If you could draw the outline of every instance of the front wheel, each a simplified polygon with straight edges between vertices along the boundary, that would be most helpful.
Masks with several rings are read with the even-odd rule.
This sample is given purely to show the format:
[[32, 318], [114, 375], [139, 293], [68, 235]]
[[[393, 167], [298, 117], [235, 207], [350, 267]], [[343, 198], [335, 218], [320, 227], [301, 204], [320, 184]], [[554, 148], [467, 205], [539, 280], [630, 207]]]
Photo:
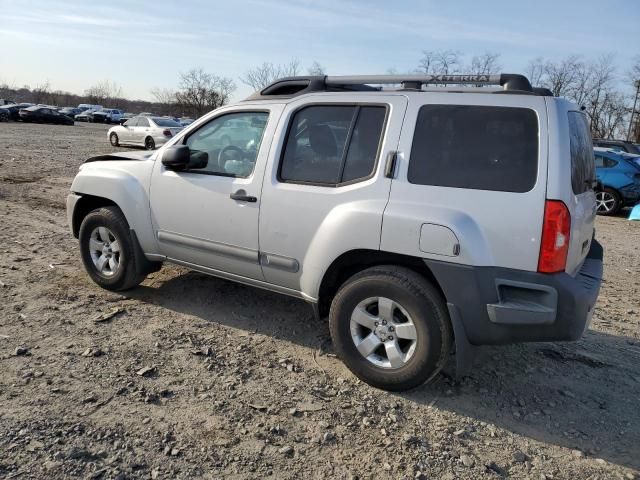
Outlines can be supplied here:
[[145, 140], [145, 148], [148, 150], [154, 150], [155, 148], [155, 143], [152, 137], [147, 137]]
[[605, 216], [614, 215], [620, 210], [621, 206], [621, 202], [619, 194], [615, 191], [608, 188], [604, 188], [603, 190], [596, 192], [596, 200], [597, 214]]
[[110, 140], [111, 145], [114, 147], [118, 147], [119, 145], [119, 140], [118, 135], [114, 132], [115, 133], [111, 133], [109, 138]]
[[146, 276], [149, 270], [142, 268], [147, 261], [131, 234], [127, 221], [121, 211], [116, 207], [103, 207], [92, 211], [83, 219], [79, 233], [79, 240], [82, 259], [87, 272], [95, 283], [106, 289], [116, 291], [125, 290], [137, 286]]
[[444, 367], [449, 355], [452, 337], [449, 317], [442, 295], [423, 277], [410, 269], [394, 266], [371, 267], [355, 275], [340, 288], [332, 303], [330, 313], [330, 329], [333, 342], [338, 354], [350, 370], [363, 381], [375, 387], [393, 391], [408, 390], [432, 379]]

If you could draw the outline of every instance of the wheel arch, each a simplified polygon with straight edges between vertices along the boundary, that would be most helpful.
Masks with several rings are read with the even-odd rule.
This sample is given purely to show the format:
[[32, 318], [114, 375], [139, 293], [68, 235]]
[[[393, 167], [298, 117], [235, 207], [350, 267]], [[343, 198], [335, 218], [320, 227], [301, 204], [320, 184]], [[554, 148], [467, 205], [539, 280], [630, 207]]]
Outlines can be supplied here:
[[85, 217], [92, 211], [99, 208], [109, 206], [114, 206], [122, 210], [114, 201], [103, 197], [83, 194], [77, 202], [73, 211], [72, 220], [72, 231], [75, 238], [78, 238], [81, 224]]
[[425, 277], [441, 294], [446, 300], [443, 290], [432, 271], [421, 258], [383, 251], [366, 249], [357, 249], [345, 252], [335, 259], [326, 270], [320, 283], [317, 298], [317, 312], [320, 318], [328, 316], [332, 300], [339, 289], [347, 279], [359, 272], [368, 268], [380, 265], [394, 265], [406, 267]]

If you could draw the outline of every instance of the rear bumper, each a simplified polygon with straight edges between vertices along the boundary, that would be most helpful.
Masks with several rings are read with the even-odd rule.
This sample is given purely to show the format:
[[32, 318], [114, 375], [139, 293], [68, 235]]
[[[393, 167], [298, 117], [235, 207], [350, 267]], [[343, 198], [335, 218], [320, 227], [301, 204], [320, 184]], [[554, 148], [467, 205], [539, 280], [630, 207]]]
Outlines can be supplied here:
[[602, 280], [603, 266], [603, 250], [600, 244], [594, 240], [587, 258], [575, 278], [566, 273], [547, 274], [502, 268], [465, 266], [430, 260], [425, 260], [442, 288], [452, 314], [459, 319], [467, 340], [474, 345], [504, 344], [517, 342], [578, 340], [590, 323]]
[[621, 194], [623, 201], [625, 205], [635, 205], [640, 199], [640, 184], [632, 184], [622, 188], [619, 190]]

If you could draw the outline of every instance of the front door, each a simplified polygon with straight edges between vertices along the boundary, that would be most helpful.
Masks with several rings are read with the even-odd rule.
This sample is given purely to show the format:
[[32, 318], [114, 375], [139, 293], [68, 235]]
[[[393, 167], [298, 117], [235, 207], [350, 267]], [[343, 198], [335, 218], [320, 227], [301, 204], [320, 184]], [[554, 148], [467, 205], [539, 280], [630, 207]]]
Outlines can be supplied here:
[[247, 278], [262, 280], [263, 276], [259, 263], [258, 222], [261, 200], [261, 189], [267, 155], [281, 109], [280, 106], [247, 106], [223, 109], [208, 122], [183, 137], [179, 142], [189, 146], [192, 158], [202, 162], [201, 167], [179, 172], [166, 169], [159, 158], [154, 168], [150, 198], [154, 227], [161, 253], [168, 258], [190, 266], [198, 266]]

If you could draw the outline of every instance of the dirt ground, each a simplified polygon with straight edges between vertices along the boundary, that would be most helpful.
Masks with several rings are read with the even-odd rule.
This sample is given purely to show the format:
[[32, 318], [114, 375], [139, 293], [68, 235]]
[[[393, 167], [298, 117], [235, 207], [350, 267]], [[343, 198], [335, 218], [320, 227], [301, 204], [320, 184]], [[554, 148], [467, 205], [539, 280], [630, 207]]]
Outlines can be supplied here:
[[77, 245], [66, 224], [64, 201], [77, 167], [89, 156], [114, 150], [107, 142], [105, 125], [77, 124], [73, 127], [0, 123], [0, 478], [85, 478], [98, 479], [159, 478], [317, 478], [402, 479], [425, 478], [632, 479], [640, 477], [640, 224], [621, 217], [597, 219], [597, 236], [605, 247], [605, 279], [591, 328], [578, 343], [542, 343], [480, 349], [473, 374], [460, 381], [442, 374], [433, 383], [406, 394], [390, 394], [359, 383], [332, 353], [327, 323], [315, 321], [305, 302], [168, 266], [148, 278], [140, 287], [121, 295], [94, 286], [82, 268]]

